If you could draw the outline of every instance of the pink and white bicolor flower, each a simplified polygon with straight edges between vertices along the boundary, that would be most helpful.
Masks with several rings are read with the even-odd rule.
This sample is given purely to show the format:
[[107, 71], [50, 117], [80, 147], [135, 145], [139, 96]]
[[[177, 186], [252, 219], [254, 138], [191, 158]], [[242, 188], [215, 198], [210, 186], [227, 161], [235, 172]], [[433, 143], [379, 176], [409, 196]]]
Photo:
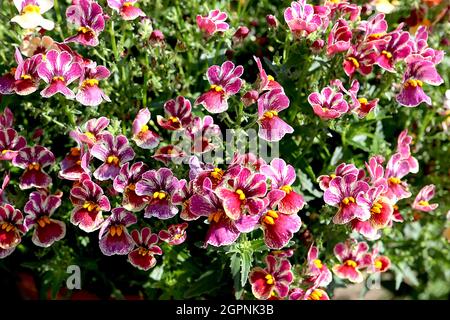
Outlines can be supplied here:
[[78, 127], [74, 130], [70, 132], [70, 136], [76, 141], [80, 141], [86, 144], [89, 148], [93, 147], [95, 143], [102, 140], [103, 135], [107, 132], [103, 130], [105, 130], [109, 124], [109, 119], [105, 117], [99, 117], [101, 118], [96, 118], [88, 120], [82, 128]]
[[13, 0], [14, 4], [20, 14], [12, 18], [11, 21], [17, 23], [21, 27], [25, 29], [33, 29], [38, 27], [42, 27], [46, 30], [52, 30], [54, 27], [54, 22], [50, 20], [43, 18], [41, 15], [53, 8], [54, 2], [53, 0]]
[[385, 173], [385, 177], [387, 181], [388, 188], [385, 192], [385, 196], [392, 200], [394, 202], [411, 196], [411, 192], [409, 190], [408, 184], [401, 179], [405, 176], [410, 172], [410, 168], [408, 160], [403, 158], [402, 154], [396, 152], [389, 160], [386, 167]]
[[352, 32], [347, 22], [343, 19], [339, 19], [333, 27], [328, 37], [327, 44], [327, 56], [333, 56], [338, 53], [346, 51], [350, 48], [352, 36]]
[[186, 230], [188, 226], [188, 223], [184, 222], [185, 223], [170, 225], [167, 230], [162, 230], [158, 233], [159, 237], [162, 241], [166, 242], [170, 245], [177, 245], [181, 244], [186, 240], [187, 236]]
[[5, 204], [0, 207], [0, 260], [10, 255], [21, 241], [21, 236], [27, 232], [26, 228], [23, 224], [23, 215], [21, 211], [15, 208], [9, 204]]
[[128, 162], [123, 164], [118, 175], [114, 178], [113, 187], [116, 192], [123, 193], [122, 206], [126, 209], [130, 211], [140, 211], [146, 206], [147, 202], [143, 196], [138, 196], [136, 193], [136, 184], [142, 177], [143, 173], [147, 171], [148, 167], [145, 163], [141, 162], [136, 162], [130, 166]]
[[307, 36], [311, 33], [317, 30], [322, 24], [322, 20], [320, 16], [314, 12], [314, 7], [306, 3], [306, 0], [293, 1], [290, 6], [284, 12], [284, 18], [291, 32], [297, 37]]
[[14, 91], [19, 95], [28, 95], [36, 91], [39, 86], [40, 78], [37, 71], [38, 67], [43, 61], [43, 54], [38, 54], [24, 60], [19, 50], [16, 47], [15, 58], [18, 64], [14, 75], [15, 80], [14, 85]]
[[106, 67], [102, 66], [98, 66], [97, 67], [95, 63], [85, 67], [84, 72], [81, 76], [79, 81], [80, 85], [75, 99], [83, 105], [88, 106], [97, 106], [104, 100], [108, 102], [111, 102], [110, 98], [107, 96], [99, 86], [99, 81], [106, 79], [110, 76], [110, 71]]
[[149, 128], [148, 124], [151, 118], [151, 114], [147, 107], [139, 111], [132, 125], [132, 133], [133, 135], [132, 140], [135, 141], [136, 145], [141, 148], [146, 149], [152, 149], [156, 147], [159, 143], [160, 139], [159, 135], [151, 130]]
[[156, 265], [156, 259], [153, 255], [162, 255], [163, 252], [159, 246], [157, 246], [158, 240], [158, 236], [156, 233], [152, 233], [150, 228], [144, 227], [141, 231], [135, 230], [137, 229], [131, 231], [131, 235], [137, 248], [132, 251], [128, 254], [128, 261], [135, 267], [141, 270], [147, 271], [152, 268]]
[[191, 109], [192, 109], [190, 101], [182, 96], [178, 96], [176, 99], [172, 99], [168, 101], [164, 104], [164, 110], [167, 118], [157, 115], [157, 121], [160, 126], [165, 129], [170, 130], [180, 130], [188, 127], [192, 122], [192, 114]]
[[434, 204], [430, 204], [429, 201], [434, 197], [435, 193], [435, 186], [434, 184], [430, 184], [425, 186], [420, 190], [415, 199], [412, 205], [413, 209], [425, 212], [429, 212], [434, 210], [440, 205], [436, 203]]
[[144, 12], [142, 10], [135, 6], [135, 3], [139, 0], [107, 0], [107, 3], [110, 8], [119, 13], [124, 20], [133, 20], [139, 17], [144, 17], [146, 16]]
[[339, 264], [334, 265], [332, 269], [336, 276], [342, 279], [347, 279], [351, 282], [355, 283], [359, 283], [363, 281], [363, 276], [359, 270], [366, 268], [370, 264], [370, 260], [367, 259], [367, 253], [369, 248], [366, 242], [359, 242], [359, 243], [354, 240], [348, 240], [343, 243], [341, 242], [335, 245], [334, 249], [334, 253], [338, 260]]
[[262, 66], [261, 60], [257, 57], [255, 56], [253, 57], [257, 65], [259, 72], [259, 77], [258, 82], [259, 80], [258, 90], [257, 92], [261, 93], [265, 91], [270, 91], [274, 89], [283, 89], [281, 85], [276, 81], [272, 75], [268, 75]]
[[332, 279], [332, 273], [319, 257], [319, 251], [317, 247], [312, 244], [309, 250], [308, 249], [306, 272], [305, 271], [306, 277], [305, 281], [311, 284], [316, 287], [326, 287], [331, 283]]
[[319, 92], [315, 92], [311, 93], [308, 97], [308, 101], [312, 107], [315, 114], [319, 116], [322, 119], [326, 120], [338, 118], [349, 111], [349, 106], [342, 93], [334, 90], [334, 89], [328, 86], [324, 88]]
[[26, 141], [24, 137], [19, 135], [13, 128], [6, 129], [0, 130], [0, 160], [5, 160], [10, 161], [14, 159], [20, 150], [26, 146]]
[[207, 16], [203, 16], [199, 15], [196, 16], [196, 21], [198, 26], [200, 30], [204, 32], [207, 37], [209, 37], [218, 32], [224, 32], [229, 29], [229, 25], [225, 21], [227, 20], [228, 16], [226, 12], [223, 12], [218, 9], [216, 9], [209, 12]]
[[358, 178], [362, 178], [363, 172], [357, 168], [354, 164], [350, 164], [342, 163], [336, 167], [335, 172], [330, 174], [331, 175], [322, 175], [318, 177], [317, 181], [319, 184], [320, 189], [324, 191], [327, 190], [332, 179], [336, 178], [338, 176], [343, 177], [349, 174], [352, 174], [358, 176]]

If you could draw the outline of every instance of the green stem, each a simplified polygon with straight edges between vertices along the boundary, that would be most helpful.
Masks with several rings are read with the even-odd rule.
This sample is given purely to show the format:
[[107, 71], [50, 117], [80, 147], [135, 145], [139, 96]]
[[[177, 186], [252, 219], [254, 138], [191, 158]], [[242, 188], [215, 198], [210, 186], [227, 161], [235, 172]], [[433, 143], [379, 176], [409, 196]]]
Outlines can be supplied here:
[[62, 40], [65, 38], [63, 32], [62, 27], [61, 29], [62, 23], [62, 18], [58, 0], [54, 0], [54, 7], [56, 14], [56, 18], [58, 23], [58, 27]]
[[117, 47], [115, 35], [114, 26], [114, 22], [115, 21], [111, 20], [110, 29], [111, 44], [114, 56], [116, 61], [120, 60], [119, 59], [119, 53]]

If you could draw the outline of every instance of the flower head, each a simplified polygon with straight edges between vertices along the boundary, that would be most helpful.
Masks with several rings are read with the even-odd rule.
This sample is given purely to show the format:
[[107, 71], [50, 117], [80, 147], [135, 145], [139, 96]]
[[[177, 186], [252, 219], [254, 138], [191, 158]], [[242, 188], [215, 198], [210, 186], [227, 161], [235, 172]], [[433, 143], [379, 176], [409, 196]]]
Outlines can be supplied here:
[[55, 27], [53, 21], [43, 18], [42, 15], [43, 14], [51, 9], [54, 5], [53, 0], [13, 0], [14, 4], [20, 14], [12, 18], [11, 21], [17, 23], [21, 27], [25, 29], [33, 29], [39, 27], [41, 27], [47, 30], [51, 30]]
[[4, 258], [12, 253], [21, 241], [21, 236], [26, 233], [27, 230], [23, 224], [23, 215], [20, 210], [16, 209], [9, 204], [5, 204], [0, 207], [0, 259]]
[[428, 212], [434, 210], [439, 206], [436, 202], [436, 204], [430, 204], [429, 201], [434, 197], [435, 193], [435, 185], [431, 184], [425, 186], [420, 190], [415, 199], [413, 204], [412, 205], [413, 209], [425, 212]]
[[104, 100], [108, 102], [111, 102], [110, 98], [107, 96], [99, 86], [99, 81], [106, 79], [110, 76], [110, 71], [106, 67], [102, 66], [98, 66], [97, 67], [95, 63], [85, 67], [84, 72], [81, 76], [79, 81], [80, 85], [76, 96], [76, 100], [82, 104], [86, 106], [97, 106]]
[[216, 148], [216, 144], [214, 142], [221, 134], [220, 127], [216, 124], [214, 124], [214, 119], [210, 116], [204, 116], [203, 118], [197, 117], [194, 118], [192, 124], [187, 129], [187, 134], [191, 141], [191, 152], [198, 154], [206, 153]]
[[128, 260], [132, 265], [141, 270], [147, 271], [156, 265], [156, 260], [154, 255], [160, 255], [163, 253], [160, 247], [156, 245], [158, 241], [158, 235], [152, 233], [150, 228], [144, 227], [141, 231], [135, 230], [131, 230], [131, 235], [137, 248], [132, 251], [128, 254]]
[[44, 54], [48, 51], [52, 49], [56, 49], [57, 45], [52, 38], [48, 36], [44, 36], [40, 37], [39, 36], [27, 35], [23, 40], [20, 46], [21, 53], [27, 57], [32, 57], [40, 54]]
[[186, 128], [190, 125], [192, 121], [191, 104], [189, 100], [179, 95], [174, 101], [173, 99], [168, 101], [164, 104], [164, 109], [167, 116], [166, 118], [159, 115], [157, 117], [157, 121], [160, 126], [165, 129], [170, 130], [178, 130]]
[[203, 16], [199, 15], [196, 16], [196, 21], [199, 28], [201, 30], [209, 37], [218, 32], [224, 32], [229, 29], [229, 25], [225, 22], [228, 17], [227, 13], [223, 12], [218, 9], [216, 9], [209, 12], [207, 16]]
[[410, 197], [411, 195], [408, 185], [402, 178], [408, 174], [410, 170], [409, 162], [399, 153], [395, 153], [389, 160], [386, 167], [385, 173], [385, 177], [387, 181], [388, 188], [385, 193], [385, 196], [395, 202], [398, 200]]
[[87, 121], [83, 128], [78, 127], [74, 130], [70, 132], [70, 136], [77, 141], [87, 144], [91, 148], [94, 144], [103, 139], [103, 135], [106, 133], [104, 130], [109, 124], [109, 118], [104, 117], [97, 118], [91, 119]]
[[133, 5], [138, 1], [136, 0], [107, 0], [107, 3], [110, 8], [119, 13], [123, 20], [133, 20], [139, 17], [144, 17], [146, 16], [144, 12], [140, 9]]
[[14, 117], [14, 116], [11, 110], [7, 107], [6, 106], [1, 114], [0, 112], [0, 129], [6, 129], [11, 128], [13, 127]]
[[115, 191], [123, 193], [122, 206], [126, 209], [130, 211], [139, 211], [143, 209], [147, 203], [144, 197], [136, 195], [136, 184], [142, 177], [143, 173], [147, 171], [148, 169], [147, 165], [142, 162], [137, 162], [131, 165], [131, 168], [128, 162], [123, 164], [118, 175], [114, 179], [113, 186]]
[[357, 243], [356, 241], [348, 240], [344, 243], [341, 242], [335, 245], [334, 249], [334, 253], [340, 263], [333, 266], [333, 271], [337, 277], [348, 280], [354, 283], [359, 283], [363, 281], [363, 277], [360, 270], [368, 266], [368, 262], [365, 257], [368, 250], [368, 246], [366, 242], [361, 242]]
[[306, 0], [293, 1], [290, 6], [284, 12], [284, 18], [289, 27], [290, 31], [297, 37], [306, 36], [315, 31], [321, 26], [322, 20], [320, 16], [314, 12], [313, 6], [306, 3]]
[[401, 154], [403, 159], [404, 159], [408, 162], [410, 171], [412, 173], [417, 173], [419, 170], [419, 164], [417, 159], [413, 156], [411, 154], [410, 146], [413, 142], [413, 137], [409, 135], [408, 134], [408, 130], [406, 129], [402, 131], [398, 137], [397, 142], [397, 152]]
[[283, 89], [281, 85], [277, 82], [275, 80], [273, 76], [269, 75], [267, 75], [266, 71], [263, 69], [261, 61], [258, 57], [255, 56], [253, 57], [256, 62], [259, 72], [259, 81], [258, 92], [260, 93], [264, 91], [269, 91], [275, 89]]
[[26, 142], [25, 138], [21, 136], [12, 128], [0, 130], [0, 160], [13, 160], [16, 156], [20, 150], [26, 146]]
[[312, 107], [315, 114], [321, 118], [325, 120], [338, 118], [344, 114], [349, 110], [349, 106], [342, 93], [336, 91], [328, 86], [323, 88], [320, 93], [316, 92], [311, 93], [308, 97], [308, 101]]
[[328, 37], [327, 48], [327, 55], [332, 56], [337, 53], [346, 51], [350, 48], [352, 36], [352, 32], [347, 22], [343, 19], [339, 19], [333, 27]]
[[378, 43], [375, 47], [378, 53], [377, 64], [382, 68], [390, 72], [395, 72], [395, 63], [402, 60], [409, 56], [412, 50], [410, 44], [410, 36], [408, 32], [394, 31], [385, 36], [389, 40], [385, 42]]
[[324, 191], [327, 190], [332, 179], [336, 178], [338, 176], [343, 177], [349, 174], [357, 175], [359, 179], [360, 175], [360, 171], [354, 164], [350, 164], [342, 163], [336, 167], [335, 172], [329, 175], [322, 175], [318, 177], [317, 182], [319, 183], [319, 187]]
[[373, 49], [373, 45], [364, 45], [356, 46], [351, 46], [343, 63], [343, 69], [347, 76], [352, 77], [356, 71], [365, 76], [371, 73], [373, 68], [373, 64], [376, 62], [377, 56], [376, 52]]
[[138, 114], [137, 114], [132, 126], [133, 139], [140, 148], [147, 149], [152, 149], [156, 147], [159, 143], [160, 138], [158, 134], [149, 129], [148, 123], [150, 120], [151, 116], [150, 112], [147, 107], [143, 109], [139, 110]]
[[61, 162], [61, 169], [58, 174], [59, 179], [65, 179], [75, 181], [79, 181], [83, 173], [90, 174], [89, 164], [91, 159], [90, 152], [84, 147], [72, 147], [69, 152]]
[[319, 252], [317, 247], [312, 244], [308, 251], [306, 272], [305, 273], [307, 277], [306, 282], [311, 283], [316, 287], [326, 287], [331, 283], [332, 279], [332, 273], [328, 268], [319, 258]]
[[187, 236], [186, 229], [188, 227], [188, 223], [181, 223], [183, 224], [178, 224], [170, 225], [168, 229], [166, 230], [161, 230], [158, 235], [160, 239], [166, 242], [171, 245], [178, 245], [184, 242], [185, 241]]
[[16, 49], [15, 57], [18, 64], [14, 76], [15, 81], [14, 84], [14, 91], [19, 95], [28, 95], [34, 92], [38, 89], [40, 80], [38, 73], [38, 66], [42, 63], [43, 59], [42, 54], [38, 54], [24, 60], [23, 59], [18, 49]]

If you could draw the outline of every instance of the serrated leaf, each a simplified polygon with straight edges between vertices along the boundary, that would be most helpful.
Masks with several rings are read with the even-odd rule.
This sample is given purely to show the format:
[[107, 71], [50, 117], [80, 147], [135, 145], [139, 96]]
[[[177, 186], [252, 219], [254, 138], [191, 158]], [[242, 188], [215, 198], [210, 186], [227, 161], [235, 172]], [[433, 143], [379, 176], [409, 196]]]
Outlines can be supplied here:
[[247, 282], [249, 273], [252, 266], [253, 258], [253, 253], [251, 252], [243, 252], [241, 256], [241, 284], [243, 288]]

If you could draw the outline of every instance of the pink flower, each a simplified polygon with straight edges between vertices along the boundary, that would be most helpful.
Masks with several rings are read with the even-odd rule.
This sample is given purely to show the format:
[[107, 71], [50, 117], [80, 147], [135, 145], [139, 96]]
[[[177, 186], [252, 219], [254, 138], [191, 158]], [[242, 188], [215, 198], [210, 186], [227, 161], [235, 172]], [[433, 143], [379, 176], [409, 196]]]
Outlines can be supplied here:
[[42, 54], [36, 55], [24, 60], [23, 59], [18, 49], [16, 48], [15, 58], [18, 64], [17, 68], [14, 75], [15, 82], [14, 83], [14, 91], [19, 95], [28, 95], [34, 92], [38, 89], [40, 80], [38, 73], [38, 66], [42, 63], [43, 59]]
[[196, 105], [200, 104], [204, 106], [209, 113], [220, 113], [226, 111], [228, 108], [228, 103], [227, 101], [230, 96], [237, 94], [240, 90], [242, 85], [242, 80], [240, 79], [245, 69], [241, 66], [235, 67], [234, 63], [230, 61], [225, 61], [221, 66], [215, 65], [208, 68], [207, 75], [208, 80], [211, 85], [210, 90], [196, 99], [195, 104]]
[[370, 273], [381, 273], [385, 272], [389, 269], [391, 265], [391, 261], [390, 260], [387, 256], [379, 255], [379, 247], [375, 247], [371, 253], [367, 253], [364, 258], [368, 263], [367, 272]]
[[7, 107], [6, 106], [1, 114], [0, 112], [0, 129], [6, 129], [11, 128], [13, 127], [14, 117], [12, 111]]
[[61, 169], [58, 174], [59, 179], [64, 179], [78, 181], [81, 177], [82, 173], [90, 174], [89, 164], [91, 159], [89, 151], [84, 148], [76, 147], [72, 147], [69, 152], [61, 162]]
[[320, 189], [324, 190], [323, 191], [327, 190], [332, 179], [336, 178], [338, 176], [343, 177], [349, 174], [357, 175], [359, 179], [360, 177], [360, 171], [354, 164], [350, 164], [342, 163], [336, 167], [335, 172], [329, 175], [322, 175], [318, 177], [317, 181], [319, 184]]
[[244, 26], [239, 26], [237, 30], [235, 32], [233, 36], [233, 39], [234, 43], [241, 43], [249, 35], [250, 31], [248, 27]]
[[216, 9], [209, 12], [207, 16], [196, 15], [196, 19], [198, 27], [209, 37], [218, 32], [224, 32], [229, 29], [229, 25], [225, 22], [228, 17], [227, 13], [223, 12], [218, 9]]
[[252, 286], [252, 294], [258, 299], [263, 300], [267, 300], [273, 295], [283, 298], [287, 296], [289, 291], [289, 286], [293, 281], [293, 274], [291, 270], [292, 267], [290, 263], [287, 259], [278, 259], [271, 255], [267, 255], [265, 259], [267, 267], [263, 269], [260, 267], [253, 268], [249, 275], [249, 281]]
[[8, 71], [0, 77], [0, 96], [3, 95], [9, 95], [14, 93], [15, 80], [15, 76], [16, 68], [14, 67]]
[[330, 300], [329, 296], [328, 295], [324, 290], [314, 286], [306, 290], [304, 290], [300, 288], [297, 288], [293, 289], [291, 293], [289, 295], [289, 300]]
[[199, 218], [193, 214], [191, 210], [191, 203], [192, 197], [197, 190], [195, 189], [193, 180], [187, 182], [183, 178], [179, 182], [180, 190], [174, 195], [173, 199], [173, 203], [182, 206], [182, 209], [180, 214], [180, 218], [184, 220], [189, 221]]
[[285, 94], [282, 89], [275, 89], [261, 95], [258, 100], [258, 118], [259, 129], [258, 136], [264, 140], [274, 142], [279, 141], [288, 133], [290, 134], [294, 132], [294, 129], [279, 117], [279, 112], [289, 107], [290, 100]]
[[356, 71], [365, 76], [371, 73], [374, 64], [377, 58], [377, 54], [373, 50], [372, 45], [364, 45], [358, 46], [351, 46], [343, 63], [344, 72], [351, 78]]
[[412, 54], [419, 54], [427, 60], [431, 61], [435, 65], [440, 63], [444, 56], [444, 51], [438, 50], [433, 49], [428, 46], [428, 31], [426, 26], [420, 26], [417, 30], [414, 38], [411, 42], [411, 46], [413, 47]]
[[330, 11], [329, 16], [332, 17], [344, 18], [347, 14], [350, 21], [356, 21], [360, 16], [361, 11], [361, 7], [356, 4], [352, 3], [348, 3], [347, 0], [337, 2], [329, 1], [325, 2], [326, 6], [330, 7]]
[[160, 219], [168, 219], [174, 217], [179, 211], [177, 207], [173, 204], [172, 199], [175, 194], [179, 189], [179, 180], [175, 177], [170, 169], [166, 168], [160, 168], [158, 171], [154, 170], [150, 170], [142, 174], [141, 180], [137, 182], [135, 191], [138, 196], [148, 196], [148, 204], [145, 211], [145, 217], [148, 218], [154, 216]]
[[41, 95], [47, 99], [57, 93], [63, 94], [66, 98], [71, 99], [75, 98], [75, 94], [67, 86], [82, 75], [82, 69], [80, 65], [72, 60], [74, 59], [71, 54], [65, 51], [59, 52], [55, 50], [50, 50], [46, 55], [46, 60], [39, 64], [37, 70], [39, 77], [49, 85], [41, 91]]
[[189, 100], [179, 95], [174, 101], [173, 99], [168, 101], [164, 104], [164, 109], [167, 119], [157, 114], [157, 121], [160, 126], [165, 129], [170, 130], [178, 130], [183, 129], [188, 127], [192, 122], [191, 104]]
[[133, 139], [138, 147], [145, 149], [152, 149], [156, 147], [159, 143], [160, 139], [159, 135], [149, 129], [148, 123], [151, 117], [151, 114], [147, 107], [143, 109], [139, 110], [138, 114], [137, 114], [132, 126]]
[[419, 192], [416, 197], [412, 206], [413, 209], [425, 212], [428, 212], [436, 209], [439, 205], [437, 204], [430, 204], [429, 201], [434, 197], [435, 193], [435, 186], [434, 184], [430, 184], [423, 187]]
[[286, 214], [294, 214], [301, 210], [305, 204], [305, 202], [302, 196], [293, 190], [292, 185], [296, 178], [295, 169], [291, 165], [287, 165], [284, 159], [276, 158], [271, 161], [270, 165], [263, 165], [260, 170], [271, 182], [271, 192], [281, 192], [281, 199], [278, 203], [278, 210]]
[[417, 54], [408, 56], [405, 60], [407, 65], [403, 78], [403, 84], [401, 92], [396, 97], [397, 102], [403, 106], [414, 107], [424, 102], [431, 106], [431, 99], [423, 90], [423, 84], [426, 83], [431, 85], [438, 86], [443, 83], [443, 80], [437, 71], [433, 62], [428, 60]]
[[99, 33], [103, 31], [105, 27], [105, 22], [103, 10], [101, 6], [97, 2], [89, 0], [79, 0], [77, 3], [72, 5], [67, 8], [66, 13], [67, 20], [78, 27], [78, 31], [76, 35], [70, 37], [64, 40], [67, 43], [74, 42], [89, 46], [97, 46], [99, 42], [98, 37]]
[[46, 188], [52, 181], [51, 177], [46, 173], [42, 169], [53, 164], [55, 162], [55, 158], [52, 152], [46, 148], [38, 145], [31, 147], [25, 147], [21, 149], [13, 160], [13, 165], [26, 170], [25, 171], [20, 178], [19, 186], [22, 190], [34, 187], [39, 188]]
[[189, 160], [189, 165], [190, 169], [189, 173], [189, 177], [194, 184], [195, 188], [204, 191], [213, 191], [223, 182], [226, 177], [227, 172], [211, 164], [205, 164], [199, 161], [199, 160], [196, 156], [192, 156]]
[[129, 253], [133, 250], [135, 244], [132, 237], [128, 232], [127, 227], [136, 223], [137, 219], [135, 215], [121, 207], [113, 208], [110, 216], [103, 222], [99, 234], [99, 246], [103, 254], [108, 256], [115, 255], [125, 255]]
[[409, 56], [412, 50], [410, 44], [410, 36], [408, 32], [394, 31], [384, 37], [388, 40], [385, 42], [381, 42], [375, 45], [375, 47], [378, 53], [377, 64], [382, 68], [390, 72], [395, 72], [395, 63], [404, 59]]
[[166, 242], [171, 245], [177, 245], [181, 244], [185, 241], [187, 237], [186, 228], [188, 227], [188, 223], [181, 223], [183, 224], [178, 224], [170, 225], [168, 229], [169, 230], [161, 230], [158, 235], [160, 239]]
[[92, 181], [91, 181], [88, 174], [82, 174], [81, 178], [78, 184], [71, 189], [70, 194], [70, 199], [75, 207], [72, 211], [70, 220], [72, 224], [80, 227], [80, 229], [86, 232], [92, 232], [98, 229], [103, 221], [102, 211], [109, 211], [111, 208], [108, 198], [104, 194], [102, 188]]
[[326, 204], [339, 208], [333, 219], [334, 224], [345, 224], [356, 218], [362, 221], [364, 221], [370, 218], [370, 211], [363, 201], [363, 194], [368, 191], [369, 187], [365, 181], [358, 180], [357, 176], [353, 174], [348, 174], [343, 177], [335, 177], [329, 184], [329, 188], [324, 193], [324, 200]]
[[388, 29], [388, 24], [385, 19], [385, 14], [381, 13], [372, 16], [366, 21], [361, 21], [357, 29], [364, 31], [364, 39], [368, 41], [377, 41], [383, 38], [386, 33]]
[[313, 245], [312, 244], [308, 252], [307, 261], [306, 273], [307, 279], [306, 277], [306, 282], [313, 284], [313, 286], [318, 287], [325, 287], [329, 285], [332, 280], [332, 276], [331, 272], [328, 268], [319, 258], [319, 253], [318, 248]]
[[88, 120], [82, 129], [78, 127], [74, 130], [70, 132], [70, 136], [75, 140], [87, 144], [90, 149], [97, 142], [102, 140], [103, 136], [105, 133], [104, 129], [109, 126], [109, 120], [105, 117], [99, 117], [101, 118], [96, 118]]
[[242, 101], [245, 107], [247, 107], [257, 102], [259, 95], [258, 91], [254, 90], [249, 90], [251, 91], [247, 91], [241, 98], [241, 102]]
[[141, 270], [147, 271], [156, 265], [156, 260], [154, 255], [162, 255], [162, 251], [160, 247], [156, 245], [158, 241], [158, 235], [151, 233], [151, 228], [145, 227], [140, 230], [142, 231], [134, 230], [131, 231], [131, 235], [135, 243], [138, 248], [135, 249], [128, 254], [128, 261], [135, 267]]
[[277, 28], [279, 24], [279, 23], [275, 16], [270, 14], [266, 16], [266, 21], [269, 27], [273, 28]]
[[315, 31], [322, 25], [322, 21], [319, 15], [315, 14], [313, 6], [306, 3], [306, 0], [299, 0], [291, 3], [291, 7], [288, 7], [284, 12], [284, 18], [289, 27], [290, 31], [297, 37], [306, 36]]
[[14, 159], [20, 150], [26, 146], [26, 142], [25, 138], [21, 136], [12, 128], [0, 130], [0, 160], [6, 160], [10, 161]]
[[66, 226], [64, 222], [50, 218], [58, 207], [61, 205], [61, 201], [62, 193], [55, 195], [48, 195], [43, 192], [39, 192], [35, 191], [30, 194], [29, 201], [25, 204], [24, 211], [27, 215], [24, 224], [28, 231], [33, 227], [35, 228], [32, 238], [34, 244], [41, 247], [49, 247], [55, 242], [64, 238], [66, 231]]
[[397, 153], [401, 154], [403, 159], [407, 160], [409, 167], [411, 173], [417, 173], [419, 170], [419, 164], [416, 158], [411, 155], [410, 146], [412, 142], [412, 136], [408, 135], [408, 131], [409, 130], [405, 129], [400, 134], [397, 141]]
[[337, 53], [346, 51], [350, 48], [352, 36], [352, 32], [347, 22], [343, 19], [339, 19], [333, 27], [328, 37], [327, 50], [327, 55], [332, 56]]
[[185, 159], [186, 155], [186, 153], [180, 148], [174, 145], [166, 145], [168, 146], [159, 147], [161, 148], [157, 149], [152, 157], [153, 158], [164, 163], [166, 166], [171, 161], [175, 163], [180, 163]]
[[213, 140], [221, 136], [221, 132], [220, 127], [216, 124], [214, 124], [214, 119], [210, 116], [204, 116], [203, 118], [197, 117], [194, 118], [192, 123], [187, 129], [187, 134], [191, 141], [192, 146], [190, 151], [196, 154], [200, 154], [208, 152], [215, 149], [216, 145]]
[[334, 249], [334, 253], [338, 260], [339, 260], [340, 264], [334, 265], [332, 269], [336, 276], [342, 279], [347, 279], [351, 282], [355, 283], [359, 283], [363, 281], [363, 276], [360, 271], [362, 269], [367, 267], [369, 263], [366, 258], [366, 254], [369, 248], [366, 242], [358, 242], [349, 239], [344, 243], [341, 242], [335, 245]]
[[[283, 89], [281, 85], [277, 82], [275, 80], [273, 76], [269, 75], [268, 76], [266, 72], [263, 68], [260, 59], [255, 56], [253, 57], [256, 62], [259, 72], [259, 81], [258, 92], [261, 93], [265, 91], [270, 91], [274, 89]], [[256, 97], [255, 101], [258, 98]]]
[[401, 153], [395, 153], [388, 161], [385, 173], [385, 178], [387, 179], [388, 187], [384, 195], [395, 202], [402, 199], [407, 198], [411, 196], [407, 182], [400, 180], [410, 172], [410, 169], [408, 161], [402, 157]]
[[4, 205], [0, 206], [0, 260], [6, 257], [12, 253], [21, 241], [21, 236], [27, 232], [26, 228], [23, 224], [23, 215], [20, 210], [16, 209], [8, 203]]
[[134, 4], [138, 1], [136, 0], [107, 0], [107, 3], [110, 8], [119, 13], [124, 20], [133, 20], [139, 17], [144, 17], [146, 16], [144, 12], [140, 9], [134, 6]]
[[320, 93], [316, 92], [311, 93], [308, 97], [308, 101], [312, 107], [315, 114], [321, 118], [325, 120], [333, 119], [338, 118], [344, 114], [349, 110], [349, 106], [342, 93], [338, 92], [331, 88], [328, 86], [323, 88]]
[[77, 101], [86, 106], [97, 106], [104, 100], [108, 102], [111, 102], [110, 98], [100, 89], [98, 85], [100, 80], [107, 79], [110, 75], [110, 71], [106, 67], [102, 66], [98, 66], [97, 67], [95, 63], [84, 68], [84, 72], [80, 78], [80, 84], [76, 98]]
[[133, 211], [140, 211], [145, 207], [146, 203], [145, 198], [137, 195], [135, 191], [136, 187], [136, 183], [141, 179], [143, 173], [147, 171], [148, 169], [147, 165], [142, 162], [137, 162], [130, 166], [128, 162], [123, 164], [118, 175], [114, 179], [113, 186], [115, 191], [123, 194], [122, 205], [126, 210]]

